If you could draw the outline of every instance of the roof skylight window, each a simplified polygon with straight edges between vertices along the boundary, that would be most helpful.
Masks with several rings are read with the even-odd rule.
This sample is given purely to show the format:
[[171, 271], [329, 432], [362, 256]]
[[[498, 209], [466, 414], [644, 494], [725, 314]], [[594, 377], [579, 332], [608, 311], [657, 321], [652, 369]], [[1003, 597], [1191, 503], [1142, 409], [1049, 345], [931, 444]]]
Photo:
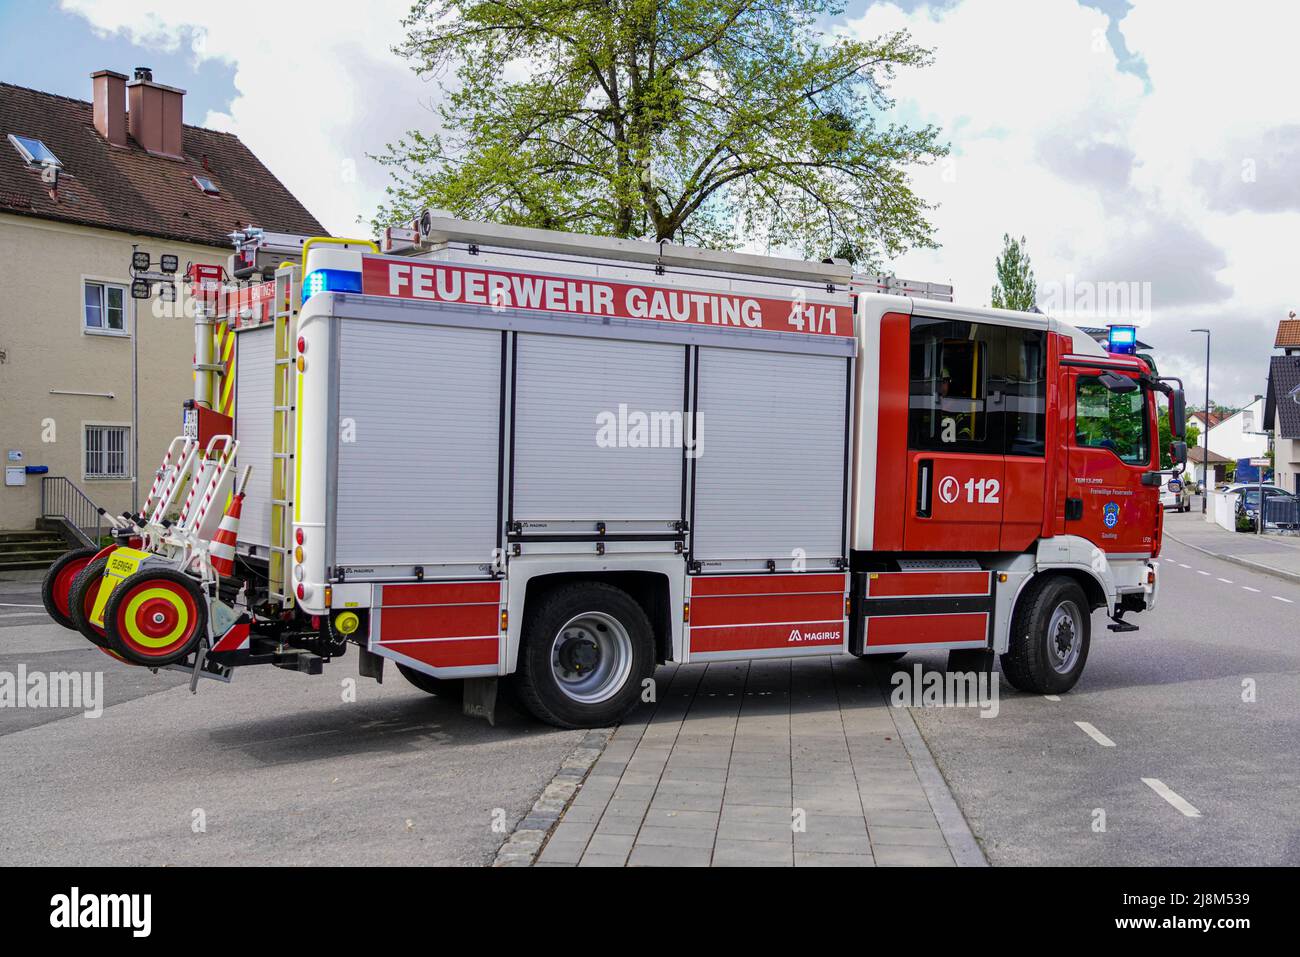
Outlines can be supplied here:
[[57, 157], [40, 139], [14, 134], [9, 134], [9, 139], [19, 153], [30, 166], [50, 166], [62, 168], [62, 164]]

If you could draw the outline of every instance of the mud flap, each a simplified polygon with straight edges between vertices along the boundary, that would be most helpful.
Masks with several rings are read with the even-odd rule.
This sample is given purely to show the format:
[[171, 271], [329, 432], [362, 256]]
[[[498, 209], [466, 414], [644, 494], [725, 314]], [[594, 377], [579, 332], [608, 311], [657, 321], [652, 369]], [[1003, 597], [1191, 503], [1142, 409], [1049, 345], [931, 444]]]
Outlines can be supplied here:
[[383, 683], [384, 658], [365, 648], [360, 648], [358, 658], [358, 676], [372, 678], [379, 684]]
[[495, 708], [498, 686], [498, 677], [483, 677], [464, 679], [462, 703], [463, 714], [470, 717], [485, 718], [491, 726], [495, 726]]

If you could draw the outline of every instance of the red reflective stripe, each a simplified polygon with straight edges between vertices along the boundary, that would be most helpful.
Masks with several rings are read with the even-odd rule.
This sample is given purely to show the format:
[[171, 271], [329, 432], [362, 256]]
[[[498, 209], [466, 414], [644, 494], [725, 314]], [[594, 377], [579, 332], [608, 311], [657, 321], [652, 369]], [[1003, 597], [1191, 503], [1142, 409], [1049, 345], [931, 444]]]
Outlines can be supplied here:
[[419, 639], [477, 637], [497, 634], [499, 627], [499, 608], [495, 602], [490, 604], [405, 607], [386, 607], [378, 610], [380, 640], [384, 642]]
[[950, 572], [911, 572], [881, 573], [868, 577], [868, 598], [927, 596], [984, 596], [989, 595], [990, 571]]
[[216, 652], [221, 652], [239, 650], [250, 638], [250, 623], [236, 623], [216, 644], [212, 650]]
[[705, 596], [813, 593], [837, 592], [843, 594], [845, 587], [845, 576], [841, 574], [770, 574], [762, 575], [694, 577], [690, 579], [690, 590], [693, 598]]
[[379, 642], [387, 650], [423, 662], [434, 667], [450, 667], [497, 664], [499, 643], [497, 638], [478, 638], [467, 640], [415, 642], [394, 644]]
[[482, 602], [498, 602], [500, 598], [500, 582], [490, 582], [454, 583], [435, 583], [384, 585], [381, 589], [380, 605], [389, 607], [396, 606], [459, 604]]
[[843, 644], [843, 620], [833, 621], [741, 626], [716, 628], [691, 628], [690, 647], [692, 653], [781, 649], [794, 649], [810, 647], [834, 647]]
[[728, 597], [696, 597], [691, 602], [691, 625], [696, 626], [752, 624], [832, 620], [843, 616], [844, 601], [842, 592], [837, 591], [829, 594], [791, 595], [755, 595]]
[[873, 616], [866, 620], [866, 646], [903, 645], [937, 643], [985, 641], [987, 637], [987, 615], [982, 612], [943, 615]]

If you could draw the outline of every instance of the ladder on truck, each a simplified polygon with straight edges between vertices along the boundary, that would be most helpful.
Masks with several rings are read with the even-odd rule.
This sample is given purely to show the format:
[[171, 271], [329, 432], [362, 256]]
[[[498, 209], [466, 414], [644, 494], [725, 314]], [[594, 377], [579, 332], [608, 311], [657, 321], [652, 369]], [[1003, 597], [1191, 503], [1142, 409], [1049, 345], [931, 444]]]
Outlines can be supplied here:
[[268, 595], [288, 609], [293, 607], [295, 599], [288, 570], [292, 567], [295, 448], [295, 426], [296, 398], [294, 391], [297, 317], [300, 303], [299, 266], [286, 262], [276, 269], [272, 313], [274, 345], [273, 364], [271, 479], [271, 509], [268, 580]]

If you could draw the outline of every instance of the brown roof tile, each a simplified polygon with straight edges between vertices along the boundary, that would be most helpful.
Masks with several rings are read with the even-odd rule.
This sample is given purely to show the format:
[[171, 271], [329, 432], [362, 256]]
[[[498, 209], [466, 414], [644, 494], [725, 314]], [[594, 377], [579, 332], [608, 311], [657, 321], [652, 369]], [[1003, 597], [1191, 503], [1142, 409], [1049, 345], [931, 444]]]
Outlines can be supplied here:
[[[151, 155], [131, 141], [126, 148], [111, 147], [95, 130], [91, 103], [0, 82], [0, 211], [216, 247], [229, 247], [228, 233], [250, 223], [274, 232], [325, 235], [323, 227], [235, 135], [187, 125], [183, 131], [184, 161]], [[29, 167], [7, 138], [10, 133], [41, 139], [62, 162], [58, 201], [52, 199], [37, 170]], [[204, 194], [192, 180], [194, 175], [209, 177], [221, 191], [219, 195]]]
[[1300, 347], [1300, 319], [1286, 319], [1279, 322], [1278, 328], [1274, 345], [1275, 348]]

